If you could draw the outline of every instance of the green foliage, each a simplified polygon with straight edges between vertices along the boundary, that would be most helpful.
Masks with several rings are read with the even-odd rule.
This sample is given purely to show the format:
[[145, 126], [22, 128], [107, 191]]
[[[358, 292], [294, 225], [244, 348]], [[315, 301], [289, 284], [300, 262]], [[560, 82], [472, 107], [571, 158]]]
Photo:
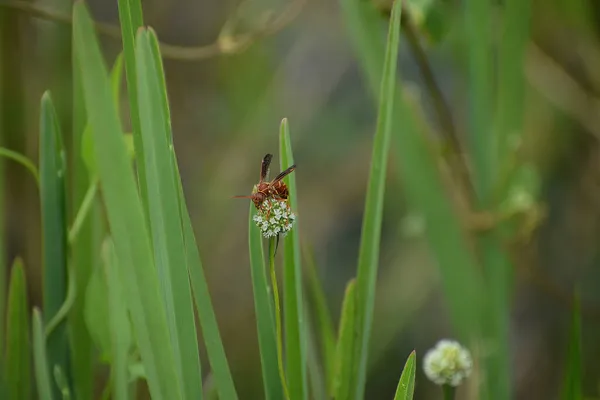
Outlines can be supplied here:
[[6, 336], [6, 351], [3, 369], [6, 373], [6, 380], [8, 397], [18, 399], [31, 399], [31, 361], [30, 334], [25, 271], [21, 260], [17, 259], [13, 264], [11, 271], [11, 275], [8, 294], [6, 325], [7, 329]]
[[400, 33], [401, 2], [395, 2], [392, 11], [382, 76], [376, 133], [374, 139], [370, 173], [367, 189], [359, 254], [356, 287], [356, 322], [357, 336], [354, 349], [354, 371], [350, 380], [356, 384], [351, 396], [357, 400], [363, 398], [367, 372], [368, 350], [369, 341], [373, 319], [373, 313], [378, 265], [379, 261], [379, 250], [383, 212], [383, 204], [388, 155], [392, 134], [392, 126], [395, 89], [396, 85], [396, 71]]
[[407, 360], [399, 381], [397, 389], [394, 400], [412, 400], [414, 395], [414, 391], [416, 371], [416, 352], [412, 351]]

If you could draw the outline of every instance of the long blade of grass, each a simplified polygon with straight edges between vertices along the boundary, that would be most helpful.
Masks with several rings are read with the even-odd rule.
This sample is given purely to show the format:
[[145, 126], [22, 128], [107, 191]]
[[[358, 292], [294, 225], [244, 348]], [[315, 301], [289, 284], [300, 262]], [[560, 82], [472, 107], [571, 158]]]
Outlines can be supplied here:
[[128, 317], [123, 285], [119, 276], [119, 265], [114, 245], [110, 239], [105, 242], [104, 255], [105, 259], [104, 268], [108, 291], [108, 301], [111, 350], [111, 378], [113, 389], [112, 395], [115, 400], [127, 400], [129, 396], [128, 353], [131, 342], [131, 333], [129, 327], [129, 317]]
[[78, 64], [81, 69], [86, 107], [93, 135], [94, 153], [110, 227], [120, 267], [120, 276], [126, 289], [126, 298], [151, 394], [154, 399], [180, 399], [181, 395], [173, 349], [170, 343], [165, 309], [160, 296], [159, 281], [154, 264], [148, 231], [141, 201], [136, 185], [116, 109], [113, 102], [106, 70], [94, 31], [92, 21], [84, 5], [78, 2], [74, 7], [74, 34]]
[[[41, 101], [40, 134], [40, 189], [43, 241], [44, 289], [44, 314], [48, 322], [52, 319], [60, 309], [67, 296], [67, 232], [65, 178], [66, 170], [64, 149], [57, 116], [49, 92], [45, 92]], [[49, 362], [52, 369], [56, 364], [64, 371], [68, 371], [68, 343], [65, 324], [61, 323], [49, 336], [47, 345]], [[55, 387], [55, 397], [60, 393]]]
[[261, 233], [254, 223], [252, 219], [256, 212], [254, 205], [250, 202], [249, 235], [249, 246], [251, 271], [259, 345], [261, 364], [265, 394], [266, 400], [276, 400], [283, 399], [283, 388], [279, 377], [273, 305], [266, 273], [264, 258], [264, 253]]
[[118, 0], [119, 18], [120, 22], [124, 56], [131, 123], [132, 127], [135, 151], [136, 156], [139, 161], [137, 167], [137, 173], [143, 207], [147, 214], [147, 181], [144, 162], [144, 149], [141, 134], [141, 124], [139, 110], [139, 105], [137, 83], [137, 73], [135, 49], [135, 39], [138, 29], [143, 26], [143, 16], [141, 0]]
[[[192, 288], [208, 356], [215, 382], [216, 388], [220, 398], [236, 400], [238, 398], [219, 331], [217, 322], [197, 245], [193, 228], [187, 207], [180, 178], [178, 178], [180, 208], [186, 251], [186, 260]], [[178, 177], [180, 177], [175, 156], [173, 151], [173, 163]]]
[[12, 267], [9, 287], [7, 309], [6, 342], [6, 348], [4, 364], [5, 382], [7, 386], [8, 394], [8, 398], [21, 399], [31, 399], [31, 371], [30, 358], [31, 356], [28, 305], [25, 274], [23, 265], [21, 259], [16, 259]]
[[332, 394], [332, 388], [334, 372], [335, 358], [335, 350], [336, 344], [334, 324], [328, 307], [325, 294], [317, 273], [317, 268], [312, 254], [307, 247], [305, 247], [304, 256], [309, 285], [309, 293], [316, 320], [316, 328], [318, 332], [317, 336], [321, 351], [321, 356], [324, 367], [326, 384], [328, 393]]
[[336, 400], [344, 400], [351, 399], [355, 383], [352, 379], [353, 367], [356, 362], [355, 358], [356, 356], [355, 351], [357, 338], [355, 334], [358, 307], [357, 303], [356, 280], [354, 279], [347, 284], [343, 301], [338, 333], [335, 358], [335, 372], [332, 386], [333, 398]]
[[581, 308], [579, 296], [575, 296], [575, 301], [572, 313], [572, 321], [570, 331], [567, 355], [567, 362], [565, 368], [566, 373], [563, 382], [561, 397], [564, 400], [579, 400], [583, 399], [583, 373], [582, 369], [583, 363], [583, 355], [581, 339]]
[[412, 351], [408, 358], [400, 378], [394, 400], [412, 400], [414, 395], [414, 391], [416, 371], [416, 352]]
[[382, 77], [376, 133], [375, 133], [365, 207], [359, 252], [357, 279], [357, 339], [355, 345], [356, 362], [354, 376], [352, 380], [355, 384], [353, 397], [358, 400], [364, 398], [364, 389], [366, 382], [369, 340], [371, 332], [379, 256], [379, 250], [385, 186], [385, 180], [392, 128], [392, 113], [394, 101], [400, 31], [401, 1], [395, 1], [389, 28], [388, 39]]
[[[308, 398], [306, 369], [307, 347], [307, 334], [304, 322], [302, 272], [298, 225], [285, 236], [284, 259], [284, 309], [286, 367], [289, 393], [292, 400]], [[294, 164], [288, 120], [284, 118], [281, 123], [279, 143], [280, 143], [280, 162], [282, 171]], [[289, 198], [291, 209], [297, 212], [298, 208], [296, 180], [294, 174], [290, 174], [284, 179], [289, 189]]]
[[137, 81], [142, 142], [144, 149], [144, 159], [138, 159], [138, 165], [144, 162], [146, 171], [148, 196], [148, 213], [158, 274], [162, 283], [161, 287], [166, 306], [171, 342], [175, 352], [178, 374], [182, 379], [184, 398], [200, 399], [202, 395], [200, 364], [191, 290], [186, 267], [186, 252], [182, 231], [178, 193], [178, 184], [175, 180], [170, 148], [171, 138], [169, 112], [166, 108], [166, 95], [156, 37], [151, 30], [140, 30], [136, 40], [136, 51]]
[[33, 310], [32, 321], [33, 352], [34, 360], [34, 369], [37, 387], [37, 390], [39, 398], [45, 400], [50, 400], [54, 399], [53, 388], [48, 367], [48, 361], [45, 337], [41, 312], [36, 306]]
[[[479, 146], [488, 146], [488, 151], [494, 152], [498, 161], [492, 166], [496, 182], [502, 182], [504, 172], [502, 160], [514, 160], [510, 155], [510, 143], [519, 137], [523, 127], [524, 111], [524, 58], [529, 36], [529, 27], [531, 15], [531, 5], [529, 0], [508, 0], [504, 4], [502, 41], [500, 45], [495, 123], [493, 129], [494, 135], [493, 140], [487, 138], [487, 143], [483, 142]], [[501, 245], [503, 231], [496, 230], [493, 234], [482, 237], [480, 243], [482, 249], [487, 281], [491, 282], [489, 296], [491, 310], [486, 314], [492, 320], [483, 325], [488, 326], [487, 340], [494, 345], [494, 351], [490, 353], [486, 361], [486, 374], [497, 377], [488, 382], [487, 389], [493, 398], [501, 399], [509, 397], [511, 392], [509, 330], [510, 300], [513, 276], [511, 264]], [[474, 66], [475, 60], [472, 60], [471, 68], [488, 69], [490, 54], [484, 55], [489, 44], [490, 37], [484, 37], [481, 42], [470, 39], [471, 58], [480, 57], [479, 67]], [[476, 20], [490, 9], [483, 1], [479, 6], [470, 3], [471, 16], [469, 33], [482, 28]], [[479, 88], [477, 93], [473, 91], [472, 96], [490, 96], [483, 76], [471, 83], [471, 88]], [[486, 121], [477, 120], [472, 127], [475, 131], [470, 135], [485, 137]], [[492, 193], [485, 193], [487, 199], [498, 201], [495, 195], [505, 196], [507, 193], [496, 193], [497, 186]], [[490, 154], [479, 148], [480, 157], [485, 157]], [[480, 97], [473, 97], [472, 102], [480, 105]], [[486, 110], [471, 109], [473, 113], [481, 112]], [[492, 181], [493, 176], [482, 178]], [[485, 48], [473, 51], [476, 46]]]
[[[482, 302], [482, 281], [477, 271], [478, 265], [473, 255], [459, 217], [446, 190], [442, 175], [438, 168], [440, 154], [432, 152], [432, 146], [425, 134], [424, 128], [420, 123], [419, 114], [397, 87], [398, 95], [394, 114], [395, 140], [399, 173], [404, 185], [409, 203], [414, 210], [423, 214], [427, 228], [425, 232], [428, 242], [432, 249], [441, 273], [443, 287], [447, 297], [452, 321], [459, 337], [465, 342], [479, 334]], [[373, 5], [356, 0], [344, 0], [342, 3], [346, 21], [372, 92], [379, 93], [379, 84], [382, 75], [380, 67], [384, 60], [384, 48], [378, 32], [381, 20]]]

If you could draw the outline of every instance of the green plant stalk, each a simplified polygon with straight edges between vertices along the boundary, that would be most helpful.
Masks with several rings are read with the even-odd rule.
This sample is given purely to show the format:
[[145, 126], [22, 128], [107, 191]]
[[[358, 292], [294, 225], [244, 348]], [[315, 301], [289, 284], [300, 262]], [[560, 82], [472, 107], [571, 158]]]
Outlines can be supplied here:
[[258, 336], [263, 382], [266, 400], [279, 400], [284, 398], [282, 383], [279, 374], [279, 370], [276, 333], [273, 308], [273, 302], [270, 297], [270, 293], [264, 260], [263, 239], [261, 232], [254, 224], [253, 218], [256, 213], [256, 207], [250, 201], [249, 210], [249, 247], [251, 272]]
[[84, 196], [79, 209], [76, 215], [72, 225], [69, 230], [68, 239], [69, 244], [72, 245], [74, 244], [85, 222], [87, 217], [94, 205], [94, 202], [98, 187], [98, 182], [95, 178], [92, 183], [88, 188]]
[[40, 181], [39, 174], [37, 169], [31, 160], [25, 156], [19, 153], [3, 147], [0, 147], [0, 156], [11, 160], [16, 162], [20, 164], [29, 171], [32, 175], [39, 189], [40, 186]]
[[273, 296], [276, 326], [276, 337], [279, 373], [281, 382], [286, 399], [290, 399], [285, 373], [283, 342], [283, 333], [281, 317], [280, 301], [275, 266], [275, 238], [269, 238], [269, 266]]
[[584, 398], [583, 393], [583, 373], [582, 369], [583, 363], [583, 354], [581, 334], [582, 328], [580, 296], [576, 291], [572, 313], [572, 320], [569, 335], [569, 339], [567, 353], [566, 371], [563, 380], [561, 399], [566, 400], [581, 400]]
[[443, 385], [442, 386], [443, 396], [444, 400], [454, 400], [455, 396], [455, 388], [449, 385], [445, 384]]
[[[304, 400], [308, 399], [307, 374], [307, 335], [304, 317], [303, 283], [299, 237], [298, 222], [295, 228], [285, 236], [283, 277], [284, 285], [283, 294], [284, 300], [285, 348], [287, 372], [289, 391], [292, 400]], [[284, 118], [281, 122], [280, 131], [280, 162], [282, 171], [288, 167], [294, 164], [288, 120]], [[289, 190], [289, 202], [292, 210], [298, 211], [297, 191], [295, 175], [291, 174], [284, 178]]]

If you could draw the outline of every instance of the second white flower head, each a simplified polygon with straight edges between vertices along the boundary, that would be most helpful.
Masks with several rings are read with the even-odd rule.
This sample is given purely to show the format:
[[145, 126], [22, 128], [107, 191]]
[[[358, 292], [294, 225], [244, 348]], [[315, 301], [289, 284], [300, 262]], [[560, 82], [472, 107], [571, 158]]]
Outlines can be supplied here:
[[468, 350], [455, 341], [445, 339], [438, 342], [435, 347], [427, 352], [424, 358], [424, 371], [426, 375], [430, 380], [439, 385], [446, 385], [457, 386], [470, 375], [472, 368], [472, 361], [471, 356]]

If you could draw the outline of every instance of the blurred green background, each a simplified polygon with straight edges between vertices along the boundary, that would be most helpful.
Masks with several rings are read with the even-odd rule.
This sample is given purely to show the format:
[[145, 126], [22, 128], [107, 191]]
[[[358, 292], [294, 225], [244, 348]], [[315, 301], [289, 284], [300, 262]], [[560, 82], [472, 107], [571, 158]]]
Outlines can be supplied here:
[[[276, 153], [278, 128], [283, 116], [289, 119], [297, 168], [300, 230], [302, 244], [311, 246], [330, 309], [337, 320], [346, 282], [355, 275], [364, 202], [377, 107], [360, 66], [338, 0], [291, 0], [201, 1], [143, 0], [145, 22], [154, 28], [162, 42], [175, 46], [164, 61], [176, 151], [188, 203], [228, 358], [242, 399], [259, 398], [262, 390], [247, 246], [247, 202], [230, 196], [248, 194], [258, 178], [260, 161], [266, 152]], [[599, 398], [600, 316], [600, 144], [600, 2], [596, 0], [536, 0], [532, 2], [531, 38], [525, 59], [526, 119], [522, 145], [528, 159], [536, 165], [542, 178], [542, 199], [548, 214], [530, 240], [519, 243], [515, 254], [516, 284], [511, 316], [512, 376], [516, 399], [554, 399], [562, 379], [574, 289], [582, 296], [585, 394]], [[378, 287], [366, 399], [392, 398], [407, 355], [414, 348], [420, 356], [440, 338], [453, 336], [437, 271], [419, 230], [419, 218], [407, 207], [392, 150], [387, 182]], [[71, 130], [71, 73], [70, 0], [17, 1], [0, 0], [0, 144], [37, 160], [39, 99], [45, 89], [52, 89], [65, 133]], [[459, 138], [466, 125], [466, 66], [461, 31], [460, 1], [414, 0], [409, 2], [417, 38], [452, 114]], [[3, 261], [9, 265], [19, 255], [26, 265], [31, 305], [41, 305], [39, 202], [34, 182], [22, 166], [2, 161]], [[414, 51], [403, 36], [399, 64], [403, 85], [418, 97], [432, 126], [438, 129], [435, 108]], [[88, 1], [95, 20], [117, 27], [117, 1]], [[100, 35], [109, 66], [121, 49], [120, 39], [109, 33]], [[438, 396], [418, 368], [416, 399], [427, 399]], [[382, 42], [385, 36], [389, 5], [380, 0], [373, 5], [380, 13]], [[198, 52], [197, 46], [235, 45], [239, 34], [250, 42], [240, 48], [212, 46]], [[106, 375], [99, 371], [99, 383]]]

